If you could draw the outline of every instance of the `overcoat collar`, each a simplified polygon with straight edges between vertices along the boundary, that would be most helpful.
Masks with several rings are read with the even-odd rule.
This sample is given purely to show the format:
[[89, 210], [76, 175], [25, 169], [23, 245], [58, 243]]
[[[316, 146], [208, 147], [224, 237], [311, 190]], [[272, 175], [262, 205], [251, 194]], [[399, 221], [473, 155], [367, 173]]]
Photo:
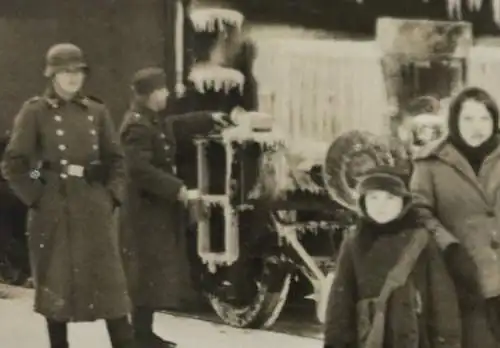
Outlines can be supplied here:
[[131, 110], [132, 112], [140, 114], [142, 116], [147, 118], [151, 123], [155, 124], [159, 124], [160, 122], [160, 117], [159, 113], [149, 108], [143, 103], [136, 101], [134, 101], [131, 106]]
[[490, 203], [485, 188], [488, 186], [486, 181], [489, 179], [484, 177], [483, 173], [489, 173], [488, 166], [495, 162], [493, 160], [500, 158], [500, 146], [499, 146], [485, 158], [485, 159], [477, 176], [471, 166], [463, 155], [447, 140], [444, 140], [434, 148], [434, 150], [429, 153], [429, 156], [435, 156], [442, 161], [447, 164], [455, 170], [467, 180], [468, 180], [475, 189], [479, 191], [481, 195], [486, 201]]
[[50, 107], [56, 109], [67, 103], [74, 103], [84, 108], [88, 108], [89, 106], [90, 100], [86, 97], [80, 92], [77, 93], [74, 98], [69, 101], [63, 99], [57, 94], [52, 86], [48, 86], [44, 92], [43, 97]]

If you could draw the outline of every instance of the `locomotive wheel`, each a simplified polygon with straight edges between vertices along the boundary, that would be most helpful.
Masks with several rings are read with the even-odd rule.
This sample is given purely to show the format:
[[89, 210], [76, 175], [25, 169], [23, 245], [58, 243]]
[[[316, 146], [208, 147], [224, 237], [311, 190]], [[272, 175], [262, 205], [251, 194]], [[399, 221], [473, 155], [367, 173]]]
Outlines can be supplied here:
[[284, 306], [289, 291], [292, 274], [286, 270], [284, 265], [279, 263], [275, 258], [269, 258], [264, 260], [262, 270], [251, 280], [255, 289], [254, 295], [250, 298], [244, 299], [239, 299], [238, 303], [225, 299], [222, 295], [208, 294], [208, 299], [212, 307], [216, 313], [226, 324], [240, 328], [256, 328], [263, 329], [271, 327], [276, 321]]

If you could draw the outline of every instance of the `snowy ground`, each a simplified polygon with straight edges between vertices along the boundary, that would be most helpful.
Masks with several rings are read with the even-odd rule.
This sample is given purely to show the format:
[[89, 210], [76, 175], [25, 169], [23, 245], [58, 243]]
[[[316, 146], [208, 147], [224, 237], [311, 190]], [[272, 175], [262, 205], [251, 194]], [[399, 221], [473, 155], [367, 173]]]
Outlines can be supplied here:
[[[273, 348], [277, 347], [298, 348], [316, 348], [321, 347], [321, 342], [318, 338], [302, 337], [281, 333], [257, 330], [242, 330], [211, 322], [159, 313], [155, 322], [155, 331], [162, 336], [166, 337], [178, 343], [180, 348], [209, 348], [213, 347], [222, 348]], [[9, 298], [0, 300], [0, 348], [44, 348], [48, 346], [43, 318], [32, 311], [32, 294], [30, 290], [6, 288], [0, 285], [0, 297], [6, 292]], [[83, 323], [71, 325], [70, 332], [71, 348], [106, 348], [110, 347], [103, 321], [94, 323]]]

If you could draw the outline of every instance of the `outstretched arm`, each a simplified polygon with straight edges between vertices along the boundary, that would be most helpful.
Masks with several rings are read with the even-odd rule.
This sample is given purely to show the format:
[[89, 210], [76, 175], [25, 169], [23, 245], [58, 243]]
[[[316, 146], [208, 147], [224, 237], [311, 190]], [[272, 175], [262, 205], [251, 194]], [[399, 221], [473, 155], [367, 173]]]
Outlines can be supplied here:
[[458, 239], [449, 232], [439, 221], [434, 215], [435, 203], [435, 189], [431, 173], [427, 163], [423, 161], [417, 161], [414, 166], [414, 169], [410, 184], [411, 191], [415, 194], [415, 205], [418, 216], [428, 230], [432, 232], [440, 248], [444, 250], [452, 244], [459, 243]]

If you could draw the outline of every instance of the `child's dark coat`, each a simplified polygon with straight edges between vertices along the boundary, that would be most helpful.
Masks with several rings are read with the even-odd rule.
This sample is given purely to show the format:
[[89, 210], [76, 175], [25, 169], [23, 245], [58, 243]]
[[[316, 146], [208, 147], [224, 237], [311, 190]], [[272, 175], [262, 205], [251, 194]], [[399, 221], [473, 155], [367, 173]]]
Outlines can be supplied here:
[[[358, 343], [358, 335], [370, 328], [365, 325], [367, 318], [357, 314], [361, 303], [378, 297], [388, 273], [396, 264], [402, 251], [410, 241], [416, 229], [406, 228], [401, 231], [379, 234], [364, 226], [350, 234], [343, 243], [339, 258], [336, 276], [330, 293], [325, 330], [325, 346], [333, 348], [355, 347], [362, 348]], [[436, 245], [431, 237], [430, 242], [422, 252], [405, 286], [394, 291], [388, 303], [384, 345], [384, 348], [457, 348], [461, 346], [461, 332], [459, 314], [454, 286], [448, 275]]]

